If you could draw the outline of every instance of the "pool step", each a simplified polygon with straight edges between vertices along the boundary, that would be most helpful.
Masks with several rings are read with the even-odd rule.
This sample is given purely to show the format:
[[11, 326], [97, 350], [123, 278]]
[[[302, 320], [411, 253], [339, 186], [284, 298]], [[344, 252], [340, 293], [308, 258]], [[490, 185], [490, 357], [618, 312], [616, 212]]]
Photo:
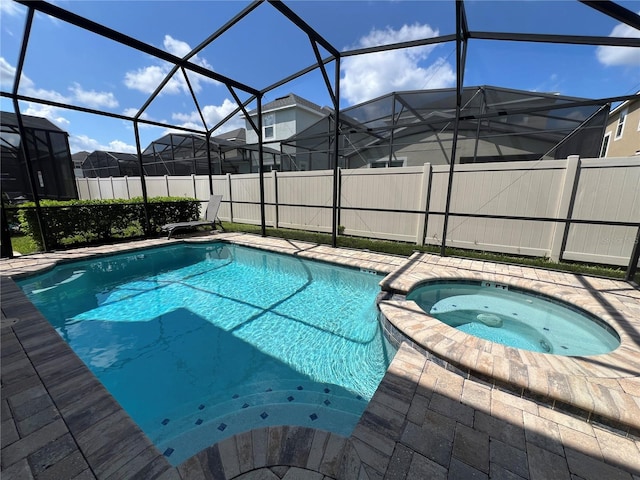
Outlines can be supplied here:
[[[336, 391], [327, 386], [318, 391], [318, 385], [313, 385], [317, 388], [312, 390], [305, 386], [299, 384], [293, 389], [289, 388], [276, 390], [269, 388], [265, 391], [261, 391], [257, 388], [252, 393], [244, 395], [234, 394], [231, 399], [222, 401], [218, 398], [212, 398], [208, 401], [204, 400], [200, 404], [195, 404], [187, 414], [169, 415], [161, 419], [156, 419], [153, 425], [141, 425], [146, 433], [155, 441], [160, 441], [174, 436], [183, 431], [188, 430], [216, 418], [221, 418], [234, 413], [251, 408], [258, 408], [275, 404], [316, 406], [337, 411], [342, 411], [359, 417], [366, 406], [367, 400], [358, 395], [350, 394], [346, 397], [343, 389]], [[261, 421], [258, 417], [256, 421]]]
[[234, 435], [257, 428], [280, 425], [297, 425], [329, 431], [348, 437], [359, 420], [361, 413], [353, 413], [337, 410], [321, 405], [287, 402], [253, 406], [210, 419], [184, 432], [170, 438], [154, 441], [159, 450], [164, 453], [170, 463], [174, 465], [178, 465], [196, 453], [209, 446]]

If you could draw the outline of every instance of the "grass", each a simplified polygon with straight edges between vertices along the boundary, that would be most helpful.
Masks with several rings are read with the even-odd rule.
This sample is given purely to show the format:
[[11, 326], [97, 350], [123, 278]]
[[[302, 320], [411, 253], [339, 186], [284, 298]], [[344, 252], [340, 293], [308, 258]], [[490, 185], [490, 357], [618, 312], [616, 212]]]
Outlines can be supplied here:
[[13, 251], [22, 254], [27, 254], [34, 253], [38, 251], [38, 247], [37, 245], [30, 236], [20, 235], [10, 237]]
[[[450, 248], [446, 248], [446, 255], [449, 256], [534, 267], [618, 279], [625, 279], [626, 268], [612, 267], [574, 262], [553, 262], [547, 258], [514, 256], [505, 254]], [[357, 237], [337, 236], [337, 246], [402, 256], [409, 256], [416, 251], [436, 254], [440, 254], [440, 247], [431, 245], [423, 246], [408, 243], [377, 240]], [[317, 244], [332, 244], [332, 236], [329, 234], [287, 229], [266, 228], [266, 236], [304, 241]], [[261, 234], [261, 226], [224, 222], [222, 223], [226, 231]], [[634, 281], [640, 285], [640, 271], [635, 276]]]
[[[527, 266], [618, 279], [624, 279], [627, 269], [574, 262], [553, 262], [547, 258], [515, 256], [488, 252], [447, 248], [445, 253], [450, 256]], [[408, 257], [416, 251], [439, 254], [441, 249], [437, 246], [418, 246], [414, 244], [399, 242], [377, 240], [357, 237], [337, 236], [337, 243], [339, 247], [350, 248]], [[280, 228], [266, 228], [266, 236], [305, 241], [310, 243], [331, 245], [333, 237], [329, 234]], [[14, 250], [24, 255], [38, 251], [37, 246], [29, 236], [15, 236], [11, 239]], [[256, 225], [222, 222], [226, 231], [261, 234], [261, 227]], [[640, 284], [640, 271], [634, 277], [635, 284]]]

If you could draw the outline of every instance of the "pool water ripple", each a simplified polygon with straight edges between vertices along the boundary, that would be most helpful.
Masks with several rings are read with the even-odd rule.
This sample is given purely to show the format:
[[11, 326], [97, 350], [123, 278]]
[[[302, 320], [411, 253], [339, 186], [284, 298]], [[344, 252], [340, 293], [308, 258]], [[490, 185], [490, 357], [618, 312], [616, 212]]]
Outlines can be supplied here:
[[22, 280], [19, 285], [131, 416], [174, 464], [213, 442], [251, 428], [280, 423], [312, 426], [348, 436], [380, 382], [395, 352], [382, 334], [375, 303], [380, 277], [350, 269], [232, 245], [206, 244], [172, 246], [60, 266], [49, 272]]

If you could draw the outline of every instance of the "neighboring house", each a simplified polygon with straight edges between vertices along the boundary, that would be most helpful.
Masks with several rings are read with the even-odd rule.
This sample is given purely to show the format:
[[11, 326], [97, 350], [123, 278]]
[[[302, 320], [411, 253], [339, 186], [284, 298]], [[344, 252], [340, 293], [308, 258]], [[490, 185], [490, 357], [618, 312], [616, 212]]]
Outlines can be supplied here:
[[[458, 137], [455, 163], [477, 163], [507, 161], [534, 161], [542, 159], [559, 159], [575, 154], [585, 157], [598, 157], [601, 136], [608, 116], [607, 104], [577, 107], [566, 106], [569, 102], [586, 100], [559, 95], [516, 90], [490, 86], [464, 87], [462, 94], [462, 113], [458, 128]], [[412, 166], [422, 165], [428, 162], [434, 165], [450, 164], [455, 116], [456, 89], [446, 89], [400, 92], [395, 92], [340, 111], [339, 166], [346, 168]], [[291, 156], [298, 165], [308, 165], [310, 170], [331, 168], [334, 156], [332, 137], [333, 112], [329, 116], [281, 143], [283, 152]], [[488, 114], [495, 116], [478, 119], [477, 117]]]
[[68, 200], [78, 198], [74, 177], [72, 160], [68, 142], [68, 133], [62, 130], [45, 118], [21, 115], [26, 139], [21, 137], [16, 113], [0, 112], [0, 156], [2, 160], [0, 166], [2, 195], [9, 201], [34, 200], [24, 153], [26, 149], [30, 163], [38, 196], [42, 199]]
[[[263, 144], [267, 147], [280, 151], [280, 142], [297, 134], [327, 117], [330, 111], [294, 94], [292, 93], [262, 105], [262, 126]], [[247, 119], [245, 117], [246, 131], [246, 144], [258, 144], [258, 136]], [[289, 169], [289, 165], [281, 165], [280, 170], [306, 170], [305, 165], [299, 165]], [[253, 110], [247, 113], [257, 126], [257, 110]], [[285, 156], [283, 162], [288, 161]]]
[[89, 152], [85, 151], [82, 151], [72, 154], [72, 159], [74, 166], [74, 174], [76, 178], [81, 178], [84, 176], [82, 166], [89, 154]]
[[635, 98], [624, 102], [611, 110], [605, 131], [599, 157], [627, 157], [636, 155], [640, 155], [640, 92], [638, 92]]

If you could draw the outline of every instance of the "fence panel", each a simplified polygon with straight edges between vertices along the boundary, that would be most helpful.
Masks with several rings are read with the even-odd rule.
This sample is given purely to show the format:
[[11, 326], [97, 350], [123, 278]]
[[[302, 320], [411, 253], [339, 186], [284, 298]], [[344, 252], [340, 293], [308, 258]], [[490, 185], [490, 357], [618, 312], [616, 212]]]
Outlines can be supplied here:
[[89, 198], [94, 199], [99, 199], [106, 198], [101, 195], [100, 182], [100, 178], [87, 178], [87, 185], [89, 192]]
[[164, 177], [150, 176], [145, 178], [148, 198], [169, 196], [167, 185], [167, 179]]
[[193, 176], [174, 176], [168, 177], [170, 181], [167, 182], [168, 188], [168, 195], [174, 197], [187, 197], [191, 198], [195, 197], [194, 185], [194, 181]]
[[76, 178], [76, 183], [78, 194], [79, 199], [83, 199], [87, 200], [91, 199], [88, 178]]
[[99, 178], [101, 197], [104, 199], [115, 199], [114, 195], [112, 181], [112, 177], [108, 178]]
[[[260, 201], [259, 174], [254, 173], [252, 174], [238, 174], [230, 176], [233, 201], [233, 213], [234, 221], [239, 223], [254, 224], [261, 224], [260, 207], [259, 203]], [[255, 204], [243, 203], [238, 202], [252, 202]]]
[[[278, 207], [279, 227], [301, 229], [323, 232], [330, 232], [332, 228], [333, 182], [333, 172], [328, 170], [296, 172], [281, 172], [277, 173], [278, 204], [285, 204]], [[317, 205], [322, 207], [302, 207], [284, 206], [288, 204]]]
[[[393, 209], [422, 211], [425, 205], [420, 205], [423, 167], [406, 167], [404, 168], [390, 168], [345, 170], [341, 171], [341, 207]], [[345, 228], [345, 234], [402, 241], [414, 242], [416, 238], [416, 230], [421, 214], [349, 210], [341, 210], [340, 222]]]
[[113, 194], [113, 198], [122, 199], [129, 199], [128, 181], [128, 177], [112, 177], [111, 180], [112, 190]]
[[[535, 162], [517, 162], [465, 165], [456, 165], [455, 170], [450, 211], [457, 213], [556, 218], [563, 218], [573, 205], [571, 214], [574, 219], [640, 222], [640, 158], [632, 157], [620, 159], [550, 160]], [[441, 241], [449, 171], [448, 165], [432, 166], [430, 184], [427, 177], [428, 167], [341, 170], [340, 221], [348, 235], [421, 243], [423, 225], [426, 232], [425, 243], [440, 245]], [[333, 171], [325, 170], [302, 172], [272, 172], [264, 175], [265, 202], [279, 204], [265, 206], [266, 223], [283, 227], [328, 232], [332, 229]], [[459, 217], [451, 216], [448, 223], [447, 246], [515, 254], [556, 257], [560, 252], [565, 226], [556, 222]], [[627, 266], [638, 227], [607, 226], [572, 224], [567, 235], [563, 259]], [[223, 195], [219, 218], [247, 224], [261, 224], [259, 174], [218, 175], [212, 178], [214, 193]], [[209, 177], [202, 175], [185, 177], [146, 177], [148, 196], [193, 196], [205, 202], [209, 197]], [[84, 178], [76, 180], [80, 198], [130, 198], [143, 195], [139, 176], [108, 179]], [[422, 211], [430, 187], [429, 208], [431, 212], [427, 217], [420, 213], [371, 212], [344, 208], [374, 208]], [[293, 207], [292, 204], [318, 205], [314, 207]]]
[[[537, 162], [515, 162], [507, 164], [481, 164], [456, 166], [452, 188], [450, 211], [457, 213], [533, 217], [556, 217], [566, 160]], [[447, 246], [528, 255], [544, 256], [549, 254], [552, 236], [556, 228], [555, 222], [536, 222], [519, 220], [475, 218], [451, 216], [448, 221]], [[434, 177], [432, 190], [431, 209], [443, 211], [445, 207], [448, 173], [434, 167]], [[428, 243], [441, 244], [443, 216], [433, 216], [428, 225]]]
[[[640, 222], [640, 162], [632, 158], [627, 159], [586, 159], [582, 161], [572, 218], [579, 219]], [[631, 227], [575, 224], [570, 227], [565, 251], [563, 255], [563, 259], [597, 263], [604, 263], [624, 266], [628, 265], [638, 227]]]
[[142, 185], [140, 177], [127, 177], [128, 186], [129, 194], [129, 198], [142, 197], [143, 195]]

